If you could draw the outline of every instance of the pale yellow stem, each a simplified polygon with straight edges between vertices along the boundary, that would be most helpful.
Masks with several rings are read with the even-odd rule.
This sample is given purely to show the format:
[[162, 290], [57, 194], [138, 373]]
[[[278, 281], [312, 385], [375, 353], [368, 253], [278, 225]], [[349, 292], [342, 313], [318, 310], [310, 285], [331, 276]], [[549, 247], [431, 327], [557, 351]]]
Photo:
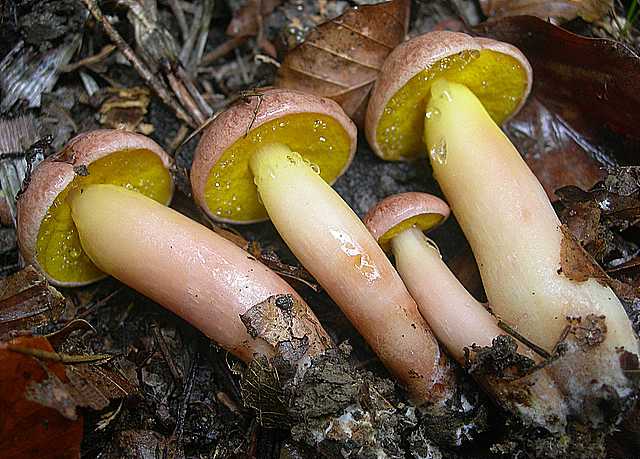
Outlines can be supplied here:
[[250, 164], [261, 199], [273, 223], [293, 253], [318, 281], [338, 305], [391, 372], [408, 388], [416, 402], [439, 401], [449, 394], [449, 367], [442, 363], [444, 358], [432, 334], [394, 268], [359, 218], [330, 186], [297, 154], [284, 145], [266, 145], [252, 156]]

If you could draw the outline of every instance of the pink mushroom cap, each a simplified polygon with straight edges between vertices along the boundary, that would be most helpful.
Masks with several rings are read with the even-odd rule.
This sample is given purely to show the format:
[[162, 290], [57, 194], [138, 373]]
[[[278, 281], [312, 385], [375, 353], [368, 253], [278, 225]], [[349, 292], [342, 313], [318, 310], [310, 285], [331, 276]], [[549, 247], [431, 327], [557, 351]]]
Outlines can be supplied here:
[[449, 206], [441, 199], [431, 194], [419, 192], [409, 192], [398, 194], [385, 198], [368, 211], [364, 219], [365, 224], [371, 233], [385, 251], [389, 251], [391, 239], [397, 234], [407, 229], [414, 227], [426, 232], [442, 224], [448, 217], [450, 213]]

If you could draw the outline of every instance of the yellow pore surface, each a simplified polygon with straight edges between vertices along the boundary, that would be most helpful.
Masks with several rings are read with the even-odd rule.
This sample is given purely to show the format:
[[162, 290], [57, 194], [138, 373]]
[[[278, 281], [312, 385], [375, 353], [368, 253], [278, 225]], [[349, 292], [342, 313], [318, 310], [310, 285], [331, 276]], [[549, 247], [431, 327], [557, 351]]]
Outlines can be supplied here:
[[443, 216], [439, 214], [421, 214], [412, 217], [396, 225], [390, 229], [380, 237], [378, 238], [378, 242], [384, 251], [390, 251], [390, 244], [392, 239], [397, 235], [404, 231], [414, 227], [422, 231], [427, 231], [441, 223], [443, 219]]
[[391, 160], [411, 159], [425, 153], [426, 149], [423, 140], [424, 118], [435, 114], [425, 113], [432, 83], [440, 78], [466, 85], [480, 100], [494, 121], [499, 125], [511, 114], [520, 103], [527, 87], [527, 75], [525, 70], [515, 58], [505, 54], [489, 50], [464, 52], [446, 57], [436, 62], [413, 77], [389, 100], [378, 123], [376, 138], [384, 159]]
[[239, 223], [263, 220], [267, 218], [266, 210], [260, 202], [252, 173], [249, 168], [249, 160], [259, 146], [274, 143], [286, 144], [292, 151], [298, 152], [328, 183], [332, 183], [342, 171], [349, 159], [351, 142], [347, 133], [338, 121], [329, 116], [313, 113], [299, 113], [285, 116], [265, 123], [250, 131], [248, 135], [238, 140], [227, 149], [210, 172], [206, 184], [205, 199], [208, 207], [212, 214], [222, 219]]
[[50, 277], [60, 282], [69, 283], [73, 282], [86, 283], [105, 276], [91, 261], [83, 251], [67, 199], [70, 192], [94, 184], [112, 184], [139, 192], [163, 204], [167, 204], [171, 196], [172, 182], [169, 173], [158, 156], [149, 150], [139, 150], [119, 151], [99, 159], [88, 166], [89, 176], [77, 176], [57, 197], [47, 213], [40, 226], [36, 247], [36, 257], [38, 262]]

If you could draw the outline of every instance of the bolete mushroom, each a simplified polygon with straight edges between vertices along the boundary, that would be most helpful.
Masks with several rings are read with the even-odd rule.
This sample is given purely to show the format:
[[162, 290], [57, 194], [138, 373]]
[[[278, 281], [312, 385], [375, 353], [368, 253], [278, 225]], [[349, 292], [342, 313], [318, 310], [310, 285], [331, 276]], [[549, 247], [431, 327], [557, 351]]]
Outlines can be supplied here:
[[531, 87], [531, 68], [520, 51], [508, 44], [452, 32], [431, 32], [403, 43], [388, 56], [372, 94], [366, 118], [367, 137], [376, 154], [386, 159], [407, 159], [427, 151], [436, 178], [474, 251], [489, 302], [494, 312], [522, 335], [548, 351], [553, 350], [569, 329], [573, 338], [563, 346], [569, 350], [551, 366], [575, 416], [588, 416], [592, 424], [602, 423], [604, 414], [600, 402], [613, 394], [622, 402], [628, 402], [633, 394], [631, 381], [626, 377], [621, 361], [627, 352], [638, 354], [638, 342], [620, 301], [603, 280], [578, 276], [574, 279], [562, 272], [572, 248], [541, 185], [496, 123], [501, 123], [521, 107]]
[[252, 155], [259, 146], [282, 142], [301, 155], [328, 183], [332, 184], [348, 167], [355, 153], [357, 137], [355, 125], [334, 101], [297, 91], [278, 89], [263, 89], [244, 97], [216, 117], [204, 132], [195, 153], [190, 177], [195, 201], [214, 220], [230, 223], [252, 223], [269, 219], [260, 200], [249, 165]]
[[427, 110], [439, 114], [425, 121], [425, 138], [429, 149], [439, 150], [439, 154], [430, 158], [434, 174], [470, 244], [477, 261], [489, 303], [496, 314], [533, 342], [549, 351], [555, 348], [567, 325], [567, 318], [573, 318], [572, 329], [576, 341], [552, 368], [557, 374], [557, 380], [570, 401], [575, 415], [589, 414], [594, 425], [603, 421], [592, 415], [594, 410], [602, 416], [603, 408], [597, 404], [615, 394], [623, 403], [631, 398], [633, 384], [624, 373], [622, 359], [624, 351], [638, 355], [638, 341], [621, 302], [602, 277], [565, 275], [565, 268], [571, 268], [569, 254], [583, 249], [572, 244], [573, 240], [566, 235], [542, 186], [505, 135], [495, 123], [478, 98], [464, 85], [441, 80], [433, 84]]
[[[247, 215], [231, 214], [238, 221], [253, 221], [268, 216], [293, 253], [331, 296], [386, 366], [408, 390], [416, 403], [441, 402], [451, 396], [452, 372], [446, 358], [395, 270], [361, 221], [327, 182], [335, 179], [337, 172], [344, 170], [355, 150], [356, 132], [353, 124], [334, 101], [292, 91], [272, 90], [231, 107], [212, 121], [198, 147], [192, 170], [192, 184], [199, 203], [215, 218], [217, 206], [221, 206], [223, 216], [228, 208], [221, 205], [234, 194]], [[225, 186], [217, 187], [208, 176], [222, 184], [234, 180], [228, 193]], [[236, 177], [240, 179], [239, 190], [235, 189]]]
[[[155, 142], [141, 135], [119, 130], [98, 130], [75, 137], [62, 152], [46, 159], [33, 171], [28, 186], [18, 201], [18, 236], [21, 250], [27, 262], [36, 265], [55, 285], [66, 286], [84, 285], [111, 275], [182, 317], [230, 352], [247, 362], [255, 354], [272, 355], [274, 350], [266, 341], [249, 335], [239, 316], [273, 295], [289, 294], [304, 304], [295, 291], [274, 273], [231, 242], [166, 206], [172, 198], [173, 184], [169, 168], [172, 160]], [[301, 319], [308, 331], [309, 355], [319, 352], [330, 345], [330, 340], [311, 311], [307, 310]]]
[[[424, 234], [444, 222], [450, 213], [448, 205], [438, 197], [426, 193], [408, 192], [387, 197], [369, 210], [364, 219], [365, 224], [384, 250], [393, 254], [399, 274], [418, 306], [420, 312], [448, 353], [462, 365], [466, 364], [469, 350], [477, 347], [491, 347], [496, 338], [508, 334], [499, 327], [497, 318], [469, 293], [444, 263], [437, 245]], [[566, 406], [558, 389], [546, 370], [542, 369], [533, 374], [515, 379], [511, 382], [494, 380], [488, 381], [484, 374], [476, 378], [502, 407], [520, 415], [523, 420], [553, 431], [559, 430], [566, 420]], [[538, 364], [543, 360], [523, 344], [519, 343], [517, 352]], [[521, 393], [520, 398], [512, 395], [517, 392]]]
[[[424, 153], [426, 149], [423, 136], [425, 117], [437, 116], [437, 112], [432, 112], [426, 109], [434, 82], [444, 80], [465, 85], [480, 99], [495, 122], [500, 124], [515, 114], [522, 107], [531, 88], [532, 80], [532, 70], [525, 56], [515, 47], [506, 43], [484, 38], [472, 37], [463, 33], [444, 31], [434, 31], [416, 37], [401, 44], [390, 53], [383, 65], [371, 95], [366, 114], [365, 127], [366, 137], [375, 154], [386, 160], [403, 160], [414, 159]], [[429, 153], [438, 156], [438, 148]]]

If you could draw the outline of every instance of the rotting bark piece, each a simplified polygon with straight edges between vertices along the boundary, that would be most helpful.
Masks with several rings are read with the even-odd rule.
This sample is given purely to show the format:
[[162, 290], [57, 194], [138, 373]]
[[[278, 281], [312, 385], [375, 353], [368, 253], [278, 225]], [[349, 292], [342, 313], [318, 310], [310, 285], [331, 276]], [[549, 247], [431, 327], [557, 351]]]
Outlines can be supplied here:
[[0, 337], [12, 331], [29, 330], [35, 327], [56, 321], [61, 315], [65, 307], [66, 299], [54, 287], [50, 286], [44, 276], [29, 265], [24, 269], [0, 282]]
[[[249, 309], [240, 317], [248, 332], [255, 339], [261, 339], [267, 342], [275, 351], [275, 358], [280, 359], [294, 370], [307, 354], [315, 355], [323, 351], [331, 345], [327, 337], [316, 318], [310, 314], [310, 309], [298, 299], [290, 295], [284, 294], [272, 296]], [[315, 350], [309, 347], [315, 345]]]

